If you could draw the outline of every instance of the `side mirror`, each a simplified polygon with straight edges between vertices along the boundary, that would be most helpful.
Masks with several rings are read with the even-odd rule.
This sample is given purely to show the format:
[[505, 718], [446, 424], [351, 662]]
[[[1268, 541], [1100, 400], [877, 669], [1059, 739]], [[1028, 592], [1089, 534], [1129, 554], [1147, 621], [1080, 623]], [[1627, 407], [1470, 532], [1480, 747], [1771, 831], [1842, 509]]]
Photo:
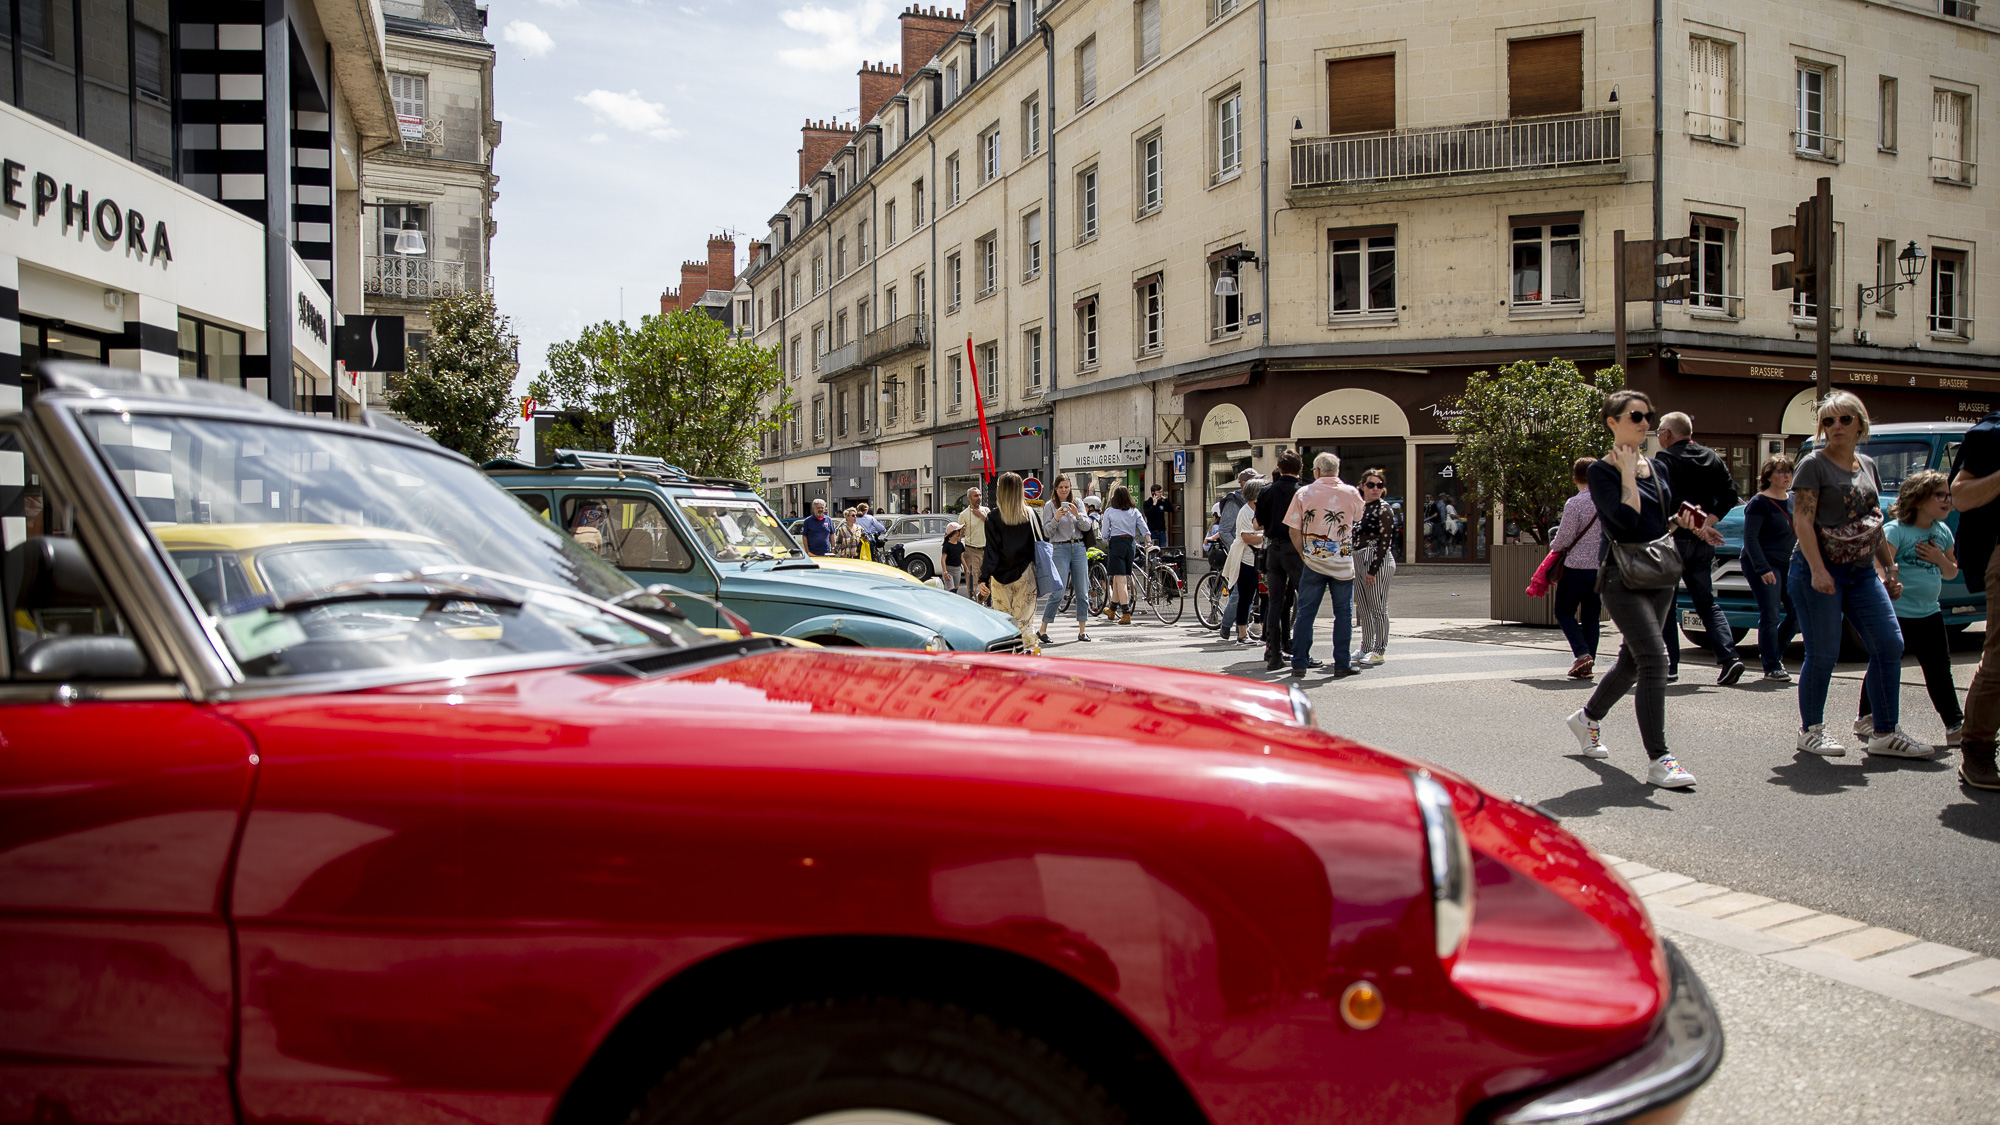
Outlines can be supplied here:
[[115, 635], [72, 635], [46, 638], [31, 645], [17, 662], [16, 674], [19, 678], [37, 680], [78, 680], [133, 679], [148, 674], [147, 661], [137, 643], [132, 638]]

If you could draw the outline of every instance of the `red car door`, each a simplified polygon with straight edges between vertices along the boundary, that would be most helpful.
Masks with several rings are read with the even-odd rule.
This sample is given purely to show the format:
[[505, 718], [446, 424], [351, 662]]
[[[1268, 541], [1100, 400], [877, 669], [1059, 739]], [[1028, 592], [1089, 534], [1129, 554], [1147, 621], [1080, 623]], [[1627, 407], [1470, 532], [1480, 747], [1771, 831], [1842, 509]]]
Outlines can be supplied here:
[[0, 684], [0, 1120], [131, 1125], [227, 1125], [234, 1120], [228, 1081], [234, 1005], [228, 929], [222, 895], [237, 827], [256, 761], [246, 734], [211, 710], [181, 699], [178, 684], [153, 673], [73, 536], [73, 515], [25, 458], [13, 434], [0, 433], [0, 535], [5, 535], [3, 680]]

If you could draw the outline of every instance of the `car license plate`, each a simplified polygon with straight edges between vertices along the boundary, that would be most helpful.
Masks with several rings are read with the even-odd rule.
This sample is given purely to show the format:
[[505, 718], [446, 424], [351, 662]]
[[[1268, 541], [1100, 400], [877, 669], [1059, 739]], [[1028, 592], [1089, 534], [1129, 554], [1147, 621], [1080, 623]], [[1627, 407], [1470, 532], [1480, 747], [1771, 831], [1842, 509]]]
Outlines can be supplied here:
[[1680, 614], [1680, 623], [1683, 628], [1699, 630], [1707, 628], [1705, 623], [1697, 612], [1690, 610], [1682, 610]]

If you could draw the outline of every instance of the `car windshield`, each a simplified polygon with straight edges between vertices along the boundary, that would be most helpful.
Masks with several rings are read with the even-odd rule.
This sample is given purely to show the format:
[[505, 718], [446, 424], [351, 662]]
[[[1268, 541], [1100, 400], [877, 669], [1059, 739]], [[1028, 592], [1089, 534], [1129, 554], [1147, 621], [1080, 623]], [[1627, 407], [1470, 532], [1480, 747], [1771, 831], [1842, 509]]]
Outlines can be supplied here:
[[1898, 493], [1907, 477], [1930, 467], [1932, 447], [1928, 441], [1917, 439], [1881, 439], [1863, 443], [1857, 447], [1857, 452], [1867, 455], [1874, 461], [1879, 481], [1880, 492], [1884, 494]]
[[750, 497], [677, 496], [676, 503], [695, 532], [703, 548], [711, 558], [722, 561], [734, 561], [767, 558], [780, 559], [803, 555], [802, 550], [760, 500]]
[[541, 654], [586, 657], [614, 648], [700, 645], [709, 639], [683, 620], [642, 616], [601, 603], [630, 596], [637, 586], [460, 460], [354, 432], [192, 417], [84, 413], [79, 420], [244, 673], [257, 679]]

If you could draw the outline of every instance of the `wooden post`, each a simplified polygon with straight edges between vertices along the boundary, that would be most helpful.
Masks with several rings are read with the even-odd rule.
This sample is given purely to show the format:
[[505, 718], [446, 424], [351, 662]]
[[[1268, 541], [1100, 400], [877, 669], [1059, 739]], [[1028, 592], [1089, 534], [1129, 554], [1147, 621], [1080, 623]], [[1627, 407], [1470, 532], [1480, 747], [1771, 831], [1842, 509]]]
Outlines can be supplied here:
[[1814, 227], [1809, 236], [1814, 239], [1815, 259], [1814, 287], [1818, 313], [1816, 320], [1816, 366], [1818, 391], [1822, 398], [1831, 391], [1831, 337], [1834, 312], [1832, 302], [1837, 294], [1835, 278], [1837, 272], [1833, 233], [1833, 205], [1830, 177], [1819, 177], [1814, 212]]
[[1614, 267], [1614, 317], [1615, 361], [1629, 385], [1630, 375], [1626, 368], [1628, 357], [1625, 284], [1626, 266], [1626, 253], [1625, 232], [1621, 229], [1613, 231]]

